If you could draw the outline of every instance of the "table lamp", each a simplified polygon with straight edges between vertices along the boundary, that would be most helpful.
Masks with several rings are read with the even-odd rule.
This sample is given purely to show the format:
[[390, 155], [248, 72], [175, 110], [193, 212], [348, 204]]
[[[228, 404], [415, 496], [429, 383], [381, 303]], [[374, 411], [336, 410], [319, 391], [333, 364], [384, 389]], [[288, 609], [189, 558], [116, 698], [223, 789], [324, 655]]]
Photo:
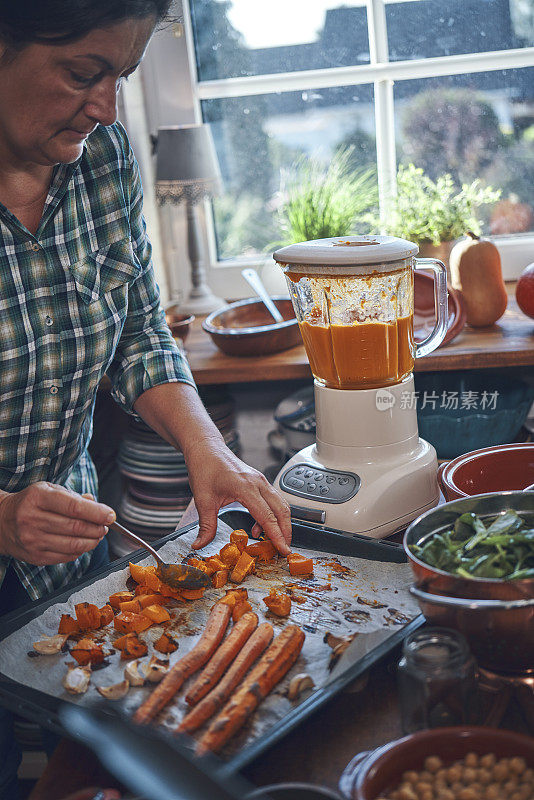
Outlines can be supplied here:
[[196, 205], [202, 200], [217, 194], [221, 191], [222, 185], [219, 167], [210, 128], [204, 124], [162, 127], [158, 129], [156, 148], [157, 157], [156, 172], [156, 196], [159, 203], [186, 204], [187, 220], [187, 242], [191, 271], [191, 289], [188, 297], [184, 304], [180, 304], [180, 311], [195, 314], [207, 314], [225, 305], [225, 301], [215, 296], [207, 286], [201, 253], [201, 240]]

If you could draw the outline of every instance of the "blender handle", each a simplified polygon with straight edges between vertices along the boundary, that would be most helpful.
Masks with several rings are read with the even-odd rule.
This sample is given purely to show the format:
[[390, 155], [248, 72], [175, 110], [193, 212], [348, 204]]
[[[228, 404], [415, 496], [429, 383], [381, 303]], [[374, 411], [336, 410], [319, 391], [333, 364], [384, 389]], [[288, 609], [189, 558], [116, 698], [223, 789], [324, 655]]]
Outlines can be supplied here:
[[416, 345], [415, 358], [428, 354], [437, 348], [442, 342], [447, 332], [448, 326], [448, 305], [447, 278], [446, 267], [441, 261], [434, 259], [423, 258], [415, 260], [415, 269], [421, 269], [430, 270], [435, 273], [434, 286], [434, 298], [436, 313], [436, 323], [434, 328], [430, 335], [420, 343]]

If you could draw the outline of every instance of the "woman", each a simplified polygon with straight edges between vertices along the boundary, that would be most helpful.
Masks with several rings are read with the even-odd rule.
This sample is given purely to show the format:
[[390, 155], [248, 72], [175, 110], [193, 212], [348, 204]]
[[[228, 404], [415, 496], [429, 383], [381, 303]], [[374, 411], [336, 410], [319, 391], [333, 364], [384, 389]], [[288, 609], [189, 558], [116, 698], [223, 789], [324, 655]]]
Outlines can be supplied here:
[[[123, 128], [117, 123], [116, 96], [121, 83], [137, 68], [156, 25], [166, 17], [171, 0], [8, 0], [0, 11], [0, 306], [2, 319], [0, 406], [0, 583], [0, 611], [5, 613], [25, 601], [38, 599], [78, 578], [106, 557], [105, 533], [115, 513], [108, 507], [80, 495], [97, 492], [95, 471], [88, 454], [96, 389], [104, 372], [111, 378], [114, 398], [184, 453], [201, 525], [195, 547], [205, 546], [214, 535], [219, 507], [237, 499], [245, 505], [282, 554], [288, 552], [291, 532], [288, 508], [262, 475], [244, 464], [228, 450], [197, 396], [190, 370], [166, 326], [153, 273], [142, 211], [142, 193], [138, 167]], [[18, 757], [6, 755], [10, 737], [0, 745], [12, 773]], [[0, 796], [15, 797], [6, 792], [8, 767], [0, 777]]]

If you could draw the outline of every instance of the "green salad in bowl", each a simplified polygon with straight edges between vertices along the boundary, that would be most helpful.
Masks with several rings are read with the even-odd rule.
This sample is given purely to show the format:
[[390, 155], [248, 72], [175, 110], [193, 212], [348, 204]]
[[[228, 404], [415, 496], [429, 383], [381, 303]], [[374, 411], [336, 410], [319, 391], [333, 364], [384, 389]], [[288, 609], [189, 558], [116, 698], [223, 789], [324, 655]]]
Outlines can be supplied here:
[[408, 547], [415, 557], [434, 568], [466, 578], [480, 578], [509, 580], [534, 579], [534, 531], [515, 510], [506, 510], [487, 525], [476, 513], [469, 512], [461, 514], [450, 529], [429, 535], [421, 544], [412, 544]]

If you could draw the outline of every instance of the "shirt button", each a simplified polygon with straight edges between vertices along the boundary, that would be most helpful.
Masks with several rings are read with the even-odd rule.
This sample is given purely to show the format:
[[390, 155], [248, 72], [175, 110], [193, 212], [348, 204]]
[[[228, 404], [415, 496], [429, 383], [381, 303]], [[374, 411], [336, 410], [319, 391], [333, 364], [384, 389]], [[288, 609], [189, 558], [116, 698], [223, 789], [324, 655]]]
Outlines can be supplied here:
[[56, 395], [58, 392], [58, 387], [56, 386], [51, 386], [50, 388], [50, 392], [52, 395]]
[[47, 315], [45, 319], [45, 322], [47, 326], [52, 326], [53, 324], [53, 319], [51, 316]]
[[39, 244], [37, 243], [32, 243], [29, 248], [35, 252], [39, 251], [41, 249]]

